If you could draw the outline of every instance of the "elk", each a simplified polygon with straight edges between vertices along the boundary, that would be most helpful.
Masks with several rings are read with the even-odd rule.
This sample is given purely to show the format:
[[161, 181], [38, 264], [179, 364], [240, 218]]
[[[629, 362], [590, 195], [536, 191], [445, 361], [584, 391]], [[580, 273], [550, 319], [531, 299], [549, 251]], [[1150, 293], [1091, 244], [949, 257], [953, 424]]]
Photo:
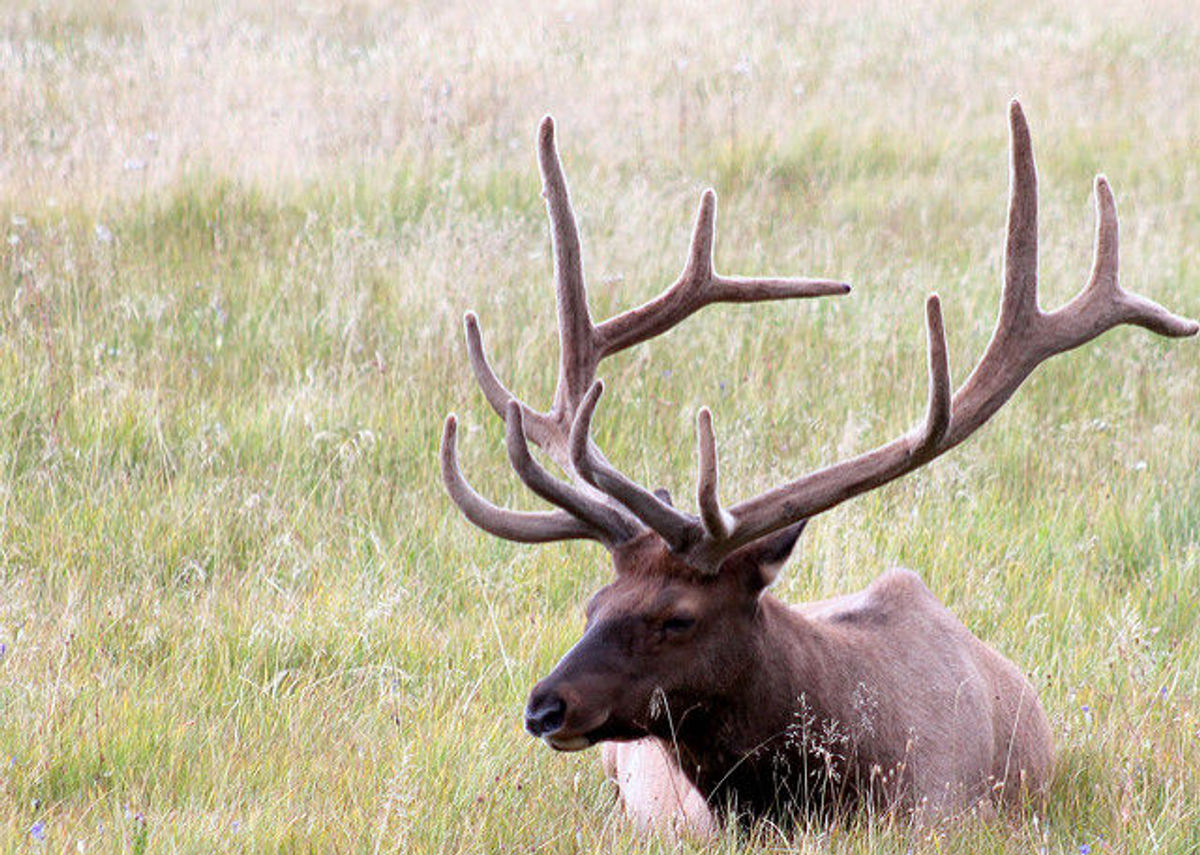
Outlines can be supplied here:
[[[1053, 770], [1054, 741], [1034, 687], [1015, 665], [974, 636], [911, 571], [891, 569], [862, 591], [810, 604], [787, 605], [768, 592], [808, 519], [923, 466], [968, 438], [999, 410], [1037, 365], [1125, 323], [1169, 337], [1192, 336], [1200, 326], [1122, 288], [1118, 281], [1118, 222], [1113, 195], [1104, 176], [1095, 178], [1096, 233], [1091, 277], [1075, 298], [1054, 312], [1038, 307], [1036, 174], [1028, 125], [1018, 102], [1010, 104], [1010, 190], [1002, 290], [997, 323], [983, 356], [953, 395], [939, 296], [927, 298], [928, 398], [924, 418], [908, 432], [874, 449], [802, 476], [729, 507], [719, 500], [717, 451], [710, 410], [697, 412], [698, 514], [676, 508], [664, 492], [645, 489], [618, 470], [590, 437], [590, 426], [603, 389], [595, 374], [603, 359], [667, 331], [710, 303], [764, 301], [846, 294], [850, 286], [826, 279], [728, 277], [714, 271], [715, 193], [703, 193], [685, 266], [677, 281], [657, 298], [596, 324], [589, 316], [578, 231], [549, 116], [539, 126], [538, 155], [551, 231], [561, 361], [551, 408], [538, 412], [512, 395], [489, 365], [475, 314], [464, 316], [469, 361], [487, 402], [504, 421], [508, 457], [521, 482], [556, 509], [518, 512], [489, 503], [466, 482], [456, 458], [456, 416], [448, 415], [441, 444], [441, 471], [448, 494], [470, 522], [495, 536], [528, 544], [580, 538], [598, 541], [611, 553], [615, 578], [590, 598], [584, 635], [533, 689], [525, 711], [525, 728], [560, 752], [603, 743], [602, 760], [627, 812], [638, 825], [710, 832], [730, 814], [743, 819], [840, 816], [857, 807], [937, 818], [1044, 800]], [[531, 442], [568, 477], [556, 478], [531, 452]]]

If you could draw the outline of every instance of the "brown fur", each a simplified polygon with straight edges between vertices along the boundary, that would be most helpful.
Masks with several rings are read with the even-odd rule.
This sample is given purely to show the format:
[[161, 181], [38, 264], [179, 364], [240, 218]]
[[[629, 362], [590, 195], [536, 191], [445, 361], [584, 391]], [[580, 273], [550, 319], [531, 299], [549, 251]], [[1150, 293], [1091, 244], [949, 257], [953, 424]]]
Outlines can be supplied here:
[[[605, 767], [620, 790], [625, 809], [640, 827], [669, 827], [707, 834], [715, 820], [698, 806], [728, 807], [741, 817], [781, 819], [795, 814], [836, 815], [858, 806], [911, 811], [919, 818], [955, 815], [974, 807], [1043, 798], [1052, 773], [1053, 749], [1049, 727], [1033, 687], [1012, 664], [972, 635], [911, 571], [891, 570], [860, 593], [793, 607], [762, 591], [777, 571], [777, 544], [754, 545], [734, 554], [717, 576], [702, 576], [676, 560], [654, 535], [647, 535], [616, 555], [617, 579], [592, 597], [585, 636], [530, 696], [531, 711], [552, 695], [567, 701], [562, 726], [546, 739], [553, 745], [576, 748], [607, 739], [636, 740], [605, 751]], [[666, 621], [693, 618], [691, 627], [669, 629]]]

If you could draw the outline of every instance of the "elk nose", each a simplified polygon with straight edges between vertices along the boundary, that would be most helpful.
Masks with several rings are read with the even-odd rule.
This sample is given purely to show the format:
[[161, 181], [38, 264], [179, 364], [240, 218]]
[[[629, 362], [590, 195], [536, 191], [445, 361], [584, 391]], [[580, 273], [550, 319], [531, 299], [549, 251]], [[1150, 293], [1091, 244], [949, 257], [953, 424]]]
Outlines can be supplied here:
[[535, 693], [530, 699], [525, 715], [525, 726], [529, 733], [535, 737], [541, 737], [554, 732], [561, 728], [565, 717], [566, 703], [560, 696], [553, 692]]

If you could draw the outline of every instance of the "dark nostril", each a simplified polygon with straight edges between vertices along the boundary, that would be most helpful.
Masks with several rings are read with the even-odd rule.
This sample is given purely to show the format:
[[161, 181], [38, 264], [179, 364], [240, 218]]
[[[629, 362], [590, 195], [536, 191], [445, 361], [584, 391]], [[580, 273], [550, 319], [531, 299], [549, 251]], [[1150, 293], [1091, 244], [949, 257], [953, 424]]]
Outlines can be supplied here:
[[553, 693], [549, 693], [541, 698], [535, 697], [531, 699], [526, 711], [525, 724], [529, 733], [536, 737], [540, 737], [558, 730], [562, 725], [565, 717], [566, 703], [561, 697]]

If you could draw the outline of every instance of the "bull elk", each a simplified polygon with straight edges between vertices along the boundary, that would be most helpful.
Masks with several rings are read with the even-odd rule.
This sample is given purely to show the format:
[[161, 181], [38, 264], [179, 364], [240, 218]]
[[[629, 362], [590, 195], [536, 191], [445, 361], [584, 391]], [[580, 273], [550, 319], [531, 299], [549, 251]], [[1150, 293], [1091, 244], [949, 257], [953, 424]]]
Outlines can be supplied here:
[[[790, 606], [767, 593], [809, 518], [912, 471], [966, 440], [1000, 408], [1039, 364], [1126, 322], [1172, 338], [1196, 334], [1198, 326], [1118, 284], [1118, 223], [1113, 196], [1103, 175], [1094, 180], [1097, 224], [1092, 274], [1081, 292], [1058, 311], [1044, 312], [1037, 303], [1037, 178], [1026, 119], [1016, 101], [1010, 105], [1011, 177], [1003, 285], [996, 328], [981, 360], [953, 396], [939, 297], [927, 299], [928, 404], [920, 424], [894, 440], [724, 508], [718, 497], [718, 461], [711, 414], [706, 407], [697, 413], [698, 514], [676, 508], [665, 493], [641, 487], [612, 465], [588, 434], [603, 387], [594, 377], [603, 359], [665, 332], [709, 303], [762, 301], [846, 294], [850, 286], [833, 280], [727, 277], [713, 270], [716, 195], [703, 193], [685, 266], [677, 281], [656, 299], [595, 325], [589, 316], [577, 228], [549, 117], [539, 127], [538, 154], [552, 236], [561, 360], [553, 404], [543, 413], [514, 398], [488, 363], [475, 314], [464, 317], [470, 364], [486, 399], [505, 423], [508, 458], [524, 485], [557, 508], [533, 513], [500, 508], [479, 495], [464, 478], [456, 458], [456, 416], [446, 418], [441, 449], [441, 473], [451, 498], [472, 523], [498, 537], [529, 543], [574, 539], [599, 540], [611, 553], [615, 579], [590, 598], [584, 635], [529, 695], [524, 726], [555, 749], [573, 752], [603, 742], [603, 764], [618, 786], [625, 809], [639, 825], [712, 830], [727, 810], [746, 818], [826, 817], [862, 805], [935, 817], [1044, 797], [1053, 771], [1053, 739], [1034, 687], [1011, 662], [976, 638], [911, 571], [887, 571], [863, 591], [815, 603]], [[570, 479], [555, 478], [531, 452], [532, 442]]]

